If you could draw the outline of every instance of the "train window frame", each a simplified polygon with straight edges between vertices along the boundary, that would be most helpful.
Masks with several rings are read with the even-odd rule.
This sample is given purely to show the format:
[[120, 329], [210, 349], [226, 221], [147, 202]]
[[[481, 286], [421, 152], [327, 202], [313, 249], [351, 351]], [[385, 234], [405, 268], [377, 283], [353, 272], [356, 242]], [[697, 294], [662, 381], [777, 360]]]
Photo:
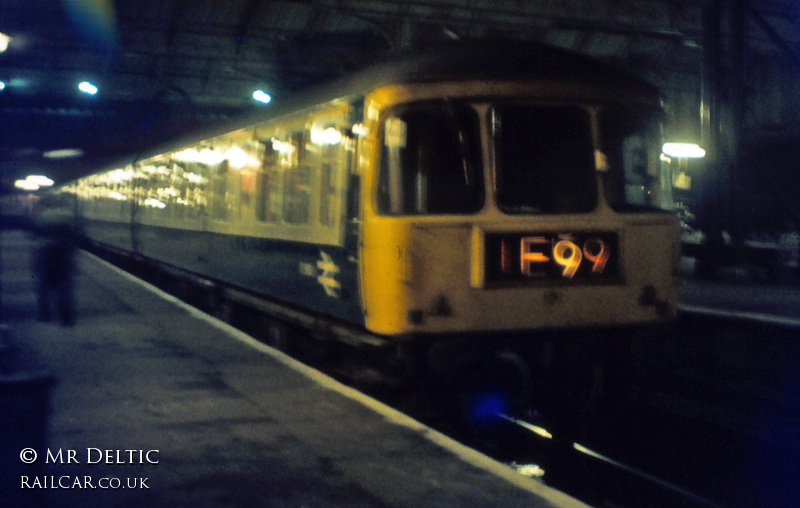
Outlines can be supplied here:
[[309, 130], [304, 129], [292, 131], [289, 136], [289, 143], [295, 148], [288, 156], [288, 166], [284, 168], [283, 197], [283, 222], [288, 225], [304, 225], [309, 223], [310, 219], [313, 184], [312, 179], [312, 169], [309, 165], [306, 144], [309, 139]]
[[238, 192], [238, 197], [235, 204], [238, 211], [237, 222], [250, 221], [255, 214], [256, 196], [258, 189], [258, 175], [261, 165], [261, 152], [264, 146], [257, 141], [254, 128], [247, 128], [233, 133], [231, 141], [231, 150], [237, 150], [232, 154], [231, 165], [234, 170], [233, 177], [236, 181], [236, 188]]
[[[628, 104], [610, 103], [597, 108], [597, 121], [599, 132], [599, 145], [606, 158], [610, 169], [604, 180], [604, 197], [609, 206], [617, 212], [625, 213], [636, 212], [671, 211], [673, 207], [671, 193], [671, 181], [664, 185], [660, 159], [664, 110], [659, 107], [633, 109]], [[612, 129], [608, 124], [610, 114], [624, 115], [627, 117], [615, 123], [619, 125], [623, 121], [629, 124], [642, 123], [638, 128], [628, 127], [626, 135], [616, 134], [619, 143], [610, 141]], [[629, 155], [636, 149], [644, 154], [635, 161], [631, 161]]]
[[[547, 215], [586, 214], [594, 212], [601, 204], [601, 191], [599, 187], [595, 162], [595, 131], [592, 107], [579, 102], [559, 102], [527, 100], [498, 100], [491, 103], [487, 111], [489, 124], [492, 183], [493, 198], [498, 209], [506, 215]], [[559, 177], [562, 183], [568, 181], [572, 184], [579, 182], [583, 185], [584, 199], [574, 199], [569, 195], [563, 194], [557, 199], [545, 196], [551, 194], [546, 191], [547, 187], [543, 185], [544, 192], [537, 190], [541, 198], [535, 205], [517, 203], [512, 205], [504, 202], [502, 186], [504, 182], [503, 164], [507, 162], [503, 159], [502, 126], [502, 118], [498, 118], [498, 108], [518, 108], [526, 106], [530, 108], [570, 110], [581, 113], [583, 124], [584, 144], [581, 179], [570, 178], [559, 176], [558, 172], [542, 173], [541, 178], [549, 178], [550, 188], [558, 182], [554, 179]], [[511, 187], [518, 189], [523, 187], [516, 185]], [[526, 192], [526, 197], [535, 194]], [[550, 129], [547, 134], [551, 134], [555, 131]]]
[[320, 117], [313, 122], [311, 128], [311, 141], [318, 153], [318, 158], [315, 165], [319, 175], [319, 184], [316, 190], [318, 201], [318, 211], [317, 218], [320, 225], [326, 228], [336, 228], [341, 219], [342, 193], [341, 185], [343, 172], [349, 171], [347, 164], [347, 149], [348, 139], [343, 133], [343, 129], [335, 117]]
[[336, 174], [338, 169], [335, 165], [328, 161], [322, 160], [320, 164], [319, 206], [319, 224], [325, 227], [332, 227], [336, 225], [337, 220], [336, 213], [338, 210], [336, 199], [338, 197], [336, 184]]
[[229, 218], [228, 201], [229, 188], [228, 175], [230, 169], [228, 160], [226, 159], [217, 164], [208, 166], [211, 174], [211, 191], [212, 197], [211, 212], [211, 216], [213, 220], [221, 222], [228, 222]]
[[259, 141], [264, 147], [260, 166], [256, 176], [256, 204], [255, 217], [258, 222], [268, 224], [278, 223], [281, 218], [282, 212], [283, 179], [281, 173], [279, 154], [274, 145], [275, 137], [271, 137]]
[[[481, 140], [481, 120], [478, 112], [470, 102], [445, 98], [434, 100], [424, 100], [399, 104], [387, 109], [380, 119], [377, 134], [379, 142], [376, 167], [378, 171], [373, 197], [377, 213], [384, 216], [417, 216], [472, 215], [480, 213], [486, 202]], [[410, 112], [437, 112], [445, 122], [428, 122], [428, 126], [444, 125], [453, 136], [451, 147], [455, 146], [458, 157], [457, 172], [464, 176], [466, 187], [472, 186], [473, 195], [460, 197], [448, 192], [449, 205], [444, 198], [431, 202], [430, 171], [423, 175], [419, 170], [414, 177], [414, 183], [409, 184], [408, 174], [398, 174], [386, 165], [389, 159], [401, 155], [388, 153], [388, 149], [407, 149], [409, 131], [407, 123], [390, 126], [390, 121]], [[413, 197], [409, 201], [408, 194], [397, 188], [398, 184], [410, 187]], [[470, 131], [466, 137], [463, 132], [467, 126]], [[430, 162], [428, 167], [436, 167]], [[419, 142], [422, 138], [413, 140]], [[424, 146], [417, 149], [424, 150]]]

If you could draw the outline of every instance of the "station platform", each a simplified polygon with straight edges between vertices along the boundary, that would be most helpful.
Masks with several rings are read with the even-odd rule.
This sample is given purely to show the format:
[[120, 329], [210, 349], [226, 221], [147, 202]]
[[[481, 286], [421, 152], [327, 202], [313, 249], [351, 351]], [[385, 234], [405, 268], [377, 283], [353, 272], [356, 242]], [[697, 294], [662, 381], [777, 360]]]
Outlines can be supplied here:
[[[36, 284], [30, 267], [35, 238], [22, 230], [0, 231], [2, 299], [6, 345], [0, 378], [11, 384], [29, 374], [47, 388], [46, 421], [37, 421], [36, 412], [14, 397], [3, 399], [32, 420], [16, 424], [13, 441], [0, 448], [4, 482], [0, 505], [68, 507], [100, 506], [225, 507], [576, 507], [585, 505], [460, 444], [143, 283], [80, 250], [76, 255], [76, 322], [71, 326], [37, 320]], [[44, 441], [38, 443], [37, 432], [44, 432]]]
[[716, 267], [714, 278], [704, 278], [699, 275], [696, 258], [683, 256], [680, 263], [681, 284], [680, 291], [680, 310], [684, 312], [705, 314], [720, 317], [745, 319], [759, 322], [800, 328], [800, 280], [795, 276], [767, 277], [760, 268], [745, 264]]
[[682, 280], [680, 311], [705, 314], [720, 317], [739, 318], [771, 324], [800, 328], [800, 284], [752, 282], [743, 282], [733, 279], [707, 280], [686, 277]]

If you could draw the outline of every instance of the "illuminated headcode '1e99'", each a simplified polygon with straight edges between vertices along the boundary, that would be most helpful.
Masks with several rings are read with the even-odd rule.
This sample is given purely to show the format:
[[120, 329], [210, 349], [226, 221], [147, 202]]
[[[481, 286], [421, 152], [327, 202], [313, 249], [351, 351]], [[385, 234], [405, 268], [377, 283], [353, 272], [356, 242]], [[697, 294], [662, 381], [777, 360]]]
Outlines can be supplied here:
[[618, 276], [618, 241], [615, 233], [572, 233], [566, 234], [545, 233], [541, 234], [486, 234], [486, 272], [488, 281], [503, 282], [534, 280], [607, 280]]

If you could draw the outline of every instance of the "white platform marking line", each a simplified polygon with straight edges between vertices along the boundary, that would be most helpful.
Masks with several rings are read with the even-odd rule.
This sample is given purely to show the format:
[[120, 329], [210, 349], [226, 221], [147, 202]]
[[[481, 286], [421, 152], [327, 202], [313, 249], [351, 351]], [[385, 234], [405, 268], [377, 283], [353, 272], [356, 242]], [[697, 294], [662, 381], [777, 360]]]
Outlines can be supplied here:
[[795, 327], [800, 327], [800, 319], [790, 317], [773, 315], [762, 313], [743, 311], [719, 309], [710, 307], [682, 304], [678, 305], [679, 310], [686, 312], [710, 315], [715, 317], [736, 318], [771, 324], [785, 325]]

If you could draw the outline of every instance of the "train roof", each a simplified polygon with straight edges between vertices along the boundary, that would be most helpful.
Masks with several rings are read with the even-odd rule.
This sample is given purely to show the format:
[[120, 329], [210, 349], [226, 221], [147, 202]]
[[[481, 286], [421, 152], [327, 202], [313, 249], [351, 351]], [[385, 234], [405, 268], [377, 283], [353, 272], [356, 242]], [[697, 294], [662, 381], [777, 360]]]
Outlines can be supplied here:
[[339, 79], [285, 99], [280, 106], [275, 105], [266, 110], [261, 109], [205, 132], [180, 141], [173, 140], [137, 154], [134, 159], [139, 160], [162, 153], [172, 147], [194, 140], [198, 141], [271, 119], [315, 107], [333, 100], [361, 96], [382, 85], [422, 83], [474, 79], [529, 81], [541, 80], [578, 82], [590, 85], [622, 89], [658, 98], [657, 88], [629, 72], [575, 52], [543, 44], [520, 41], [498, 40], [471, 40], [467, 41], [454, 41], [441, 45], [408, 51]]
[[453, 42], [425, 49], [408, 52], [364, 71], [366, 81], [372, 81], [372, 86], [392, 82], [403, 83], [430, 82], [455, 79], [542, 80], [560, 80], [579, 81], [589, 84], [630, 88], [657, 93], [657, 89], [642, 79], [625, 70], [601, 62], [585, 55], [557, 47], [532, 42], [501, 40], [471, 40]]
[[497, 40], [471, 40], [467, 41], [455, 41], [422, 49], [411, 50], [391, 56], [387, 60], [297, 95], [269, 112], [253, 113], [252, 120], [267, 119], [328, 102], [340, 98], [360, 96], [381, 85], [424, 83], [463, 80], [498, 80], [531, 81], [541, 80], [578, 82], [590, 85], [623, 89], [657, 98], [659, 92], [657, 88], [626, 70], [606, 64], [585, 55], [548, 45], [521, 41]]
[[337, 99], [362, 95], [382, 85], [424, 83], [464, 80], [563, 81], [579, 82], [589, 85], [622, 89], [657, 98], [659, 93], [657, 88], [626, 70], [599, 61], [585, 55], [548, 45], [521, 41], [495, 40], [472, 40], [468, 41], [455, 41], [441, 45], [408, 51], [391, 57], [387, 60], [298, 95], [285, 103], [287, 107], [277, 107], [268, 114], [257, 114], [253, 117], [265, 119]]

